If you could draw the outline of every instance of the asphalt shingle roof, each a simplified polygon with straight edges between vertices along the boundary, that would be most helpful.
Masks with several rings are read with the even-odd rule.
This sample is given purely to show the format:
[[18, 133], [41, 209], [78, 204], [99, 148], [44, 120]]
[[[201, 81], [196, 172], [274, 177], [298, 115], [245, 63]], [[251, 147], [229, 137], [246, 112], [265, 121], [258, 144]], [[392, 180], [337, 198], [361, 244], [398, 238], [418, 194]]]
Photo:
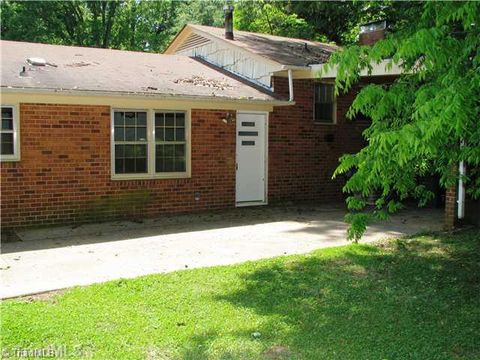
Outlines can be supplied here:
[[307, 66], [313, 64], [321, 64], [326, 62], [332, 53], [338, 50], [338, 46], [308, 40], [284, 37], [270, 35], [236, 30], [234, 30], [234, 40], [227, 40], [224, 36], [225, 30], [222, 28], [191, 24], [187, 24], [193, 29], [197, 29], [204, 32], [221, 39], [241, 48], [274, 61], [283, 65], [298, 66]]
[[[270, 93], [253, 87], [206, 64], [185, 56], [115, 50], [8, 41], [1, 40], [0, 44], [1, 50], [1, 88], [8, 88], [65, 91], [74, 91], [116, 93], [156, 96], [189, 97], [243, 100], [272, 101], [278, 100]], [[37, 66], [28, 63], [27, 58], [44, 58], [49, 65]], [[26, 70], [25, 76], [19, 75], [24, 66]]]

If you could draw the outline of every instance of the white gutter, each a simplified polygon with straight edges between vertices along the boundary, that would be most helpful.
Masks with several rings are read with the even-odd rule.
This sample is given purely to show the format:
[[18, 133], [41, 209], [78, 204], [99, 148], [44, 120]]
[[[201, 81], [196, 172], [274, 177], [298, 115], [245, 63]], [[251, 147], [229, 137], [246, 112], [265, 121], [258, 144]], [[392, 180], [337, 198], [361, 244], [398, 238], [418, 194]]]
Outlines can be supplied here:
[[289, 93], [289, 100], [290, 102], [294, 100], [293, 83], [293, 74], [292, 69], [288, 69], [288, 75]]
[[161, 100], [180, 100], [199, 101], [222, 102], [232, 102], [244, 104], [258, 104], [278, 106], [283, 106], [294, 105], [295, 101], [277, 100], [267, 100], [244, 98], [231, 98], [218, 96], [207, 96], [203, 95], [199, 96], [186, 95], [182, 94], [164, 94], [154, 93], [132, 92], [99, 91], [97, 90], [79, 90], [40, 88], [25, 88], [3, 87], [0, 88], [0, 93], [17, 93], [36, 94], [40, 93], [52, 95], [89, 96], [119, 97], [124, 98], [140, 98], [138, 97]]

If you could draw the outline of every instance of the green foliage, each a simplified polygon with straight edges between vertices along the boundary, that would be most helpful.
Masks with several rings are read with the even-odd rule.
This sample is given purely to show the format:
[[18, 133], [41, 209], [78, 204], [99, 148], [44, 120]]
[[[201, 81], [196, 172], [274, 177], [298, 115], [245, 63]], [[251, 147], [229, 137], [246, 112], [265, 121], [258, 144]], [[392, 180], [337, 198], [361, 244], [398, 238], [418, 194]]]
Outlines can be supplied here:
[[235, 27], [240, 30], [283, 36], [309, 39], [314, 37], [314, 31], [313, 27], [295, 13], [290, 12], [283, 2], [279, 2], [266, 0], [254, 1], [243, 0], [236, 3], [237, 7], [235, 11], [234, 22]]
[[[384, 40], [377, 43], [372, 47], [362, 46], [351, 46], [331, 57], [329, 64], [337, 67], [336, 91], [348, 91], [360, 78], [361, 70], [369, 71], [372, 64], [388, 59], [402, 67], [405, 73], [389, 85], [370, 84], [361, 90], [348, 112], [349, 118], [361, 113], [371, 118], [371, 126], [363, 133], [369, 145], [356, 154], [343, 156], [334, 175], [355, 171], [344, 187], [345, 192], [362, 197], [377, 196], [376, 209], [391, 213], [397, 210], [398, 206], [389, 206], [391, 200], [402, 201], [410, 197], [418, 200], [420, 206], [424, 205], [434, 196], [421, 182], [422, 177], [432, 174], [440, 176], [441, 186], [448, 187], [454, 185], [459, 178], [455, 169], [459, 161], [465, 161], [468, 169], [473, 169], [465, 179], [469, 193], [477, 198], [480, 194], [480, 182], [474, 174], [480, 163], [480, 2], [429, 2], [421, 4], [423, 10], [419, 13], [406, 11], [400, 26]], [[348, 219], [352, 225], [349, 233], [350, 239], [357, 239], [365, 232], [365, 227], [375, 216], [356, 212], [365, 209], [365, 205], [351, 200], [346, 203], [353, 212]]]
[[[224, 17], [223, 10], [224, 3], [231, 3], [235, 5], [234, 21], [236, 29], [284, 36], [342, 43], [354, 43], [358, 34], [358, 24], [378, 17], [385, 13], [380, 3], [346, 2], [306, 2], [261, 0], [257, 1], [239, 0], [175, 0], [149, 1], [145, 0], [69, 1], [13, 1], [7, 0], [0, 2], [2, 16], [1, 35], [3, 39], [59, 44], [104, 47], [143, 51], [162, 51], [181, 28], [187, 23], [194, 23], [213, 26], [223, 26]], [[393, 8], [401, 7], [396, 4]]]
[[1, 1], [2, 18], [1, 33], [2, 39], [59, 44], [160, 52], [166, 47], [182, 26], [189, 22], [207, 25], [219, 26], [223, 25], [223, 2], [219, 0], [211, 0], [207, 2], [196, 0], [175, 1], [171, 0], [156, 1], [134, 0], [86, 1]]

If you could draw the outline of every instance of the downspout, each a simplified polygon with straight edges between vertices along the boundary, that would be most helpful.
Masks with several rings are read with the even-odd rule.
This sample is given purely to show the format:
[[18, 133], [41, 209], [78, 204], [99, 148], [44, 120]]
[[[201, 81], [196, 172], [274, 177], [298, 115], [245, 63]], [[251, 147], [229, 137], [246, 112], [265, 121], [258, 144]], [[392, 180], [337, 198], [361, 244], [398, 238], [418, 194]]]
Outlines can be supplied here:
[[294, 100], [293, 85], [293, 74], [292, 69], [288, 69], [288, 75], [289, 93], [289, 101], [293, 101]]
[[457, 205], [458, 203], [457, 211], [457, 215], [458, 219], [463, 219], [465, 214], [465, 186], [463, 180], [466, 174], [466, 169], [464, 161], [463, 160], [459, 162], [459, 175], [458, 192], [458, 196]]

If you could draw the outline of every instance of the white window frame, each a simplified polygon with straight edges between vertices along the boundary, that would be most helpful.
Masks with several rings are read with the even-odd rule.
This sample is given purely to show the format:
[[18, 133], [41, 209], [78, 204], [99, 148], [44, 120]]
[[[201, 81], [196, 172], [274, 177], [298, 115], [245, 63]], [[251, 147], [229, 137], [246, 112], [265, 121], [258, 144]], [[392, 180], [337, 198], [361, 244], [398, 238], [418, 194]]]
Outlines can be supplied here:
[[13, 133], [13, 137], [14, 153], [10, 155], [0, 155], [0, 161], [5, 162], [20, 161], [20, 123], [19, 116], [17, 110], [17, 106], [15, 105], [1, 104], [1, 107], [12, 108], [13, 124], [13, 131], [0, 131], [3, 133]]
[[[123, 108], [111, 108], [111, 180], [137, 180], [160, 179], [172, 179], [191, 178], [191, 110], [179, 109], [175, 110], [171, 109], [145, 109]], [[147, 173], [123, 174], [115, 174], [115, 151], [114, 128], [114, 113], [118, 111], [121, 112], [147, 112]], [[186, 172], [172, 172], [156, 173], [155, 169], [155, 112], [185, 112], [185, 127], [186, 157]]]
[[316, 94], [315, 87], [318, 85], [329, 85], [334, 86], [334, 82], [330, 82], [322, 81], [323, 82], [318, 82], [314, 83], [313, 96], [313, 120], [315, 125], [325, 125], [329, 126], [338, 124], [337, 123], [337, 97], [334, 92], [333, 96], [334, 98], [333, 105], [333, 110], [332, 122], [326, 122], [318, 121], [316, 118]]

